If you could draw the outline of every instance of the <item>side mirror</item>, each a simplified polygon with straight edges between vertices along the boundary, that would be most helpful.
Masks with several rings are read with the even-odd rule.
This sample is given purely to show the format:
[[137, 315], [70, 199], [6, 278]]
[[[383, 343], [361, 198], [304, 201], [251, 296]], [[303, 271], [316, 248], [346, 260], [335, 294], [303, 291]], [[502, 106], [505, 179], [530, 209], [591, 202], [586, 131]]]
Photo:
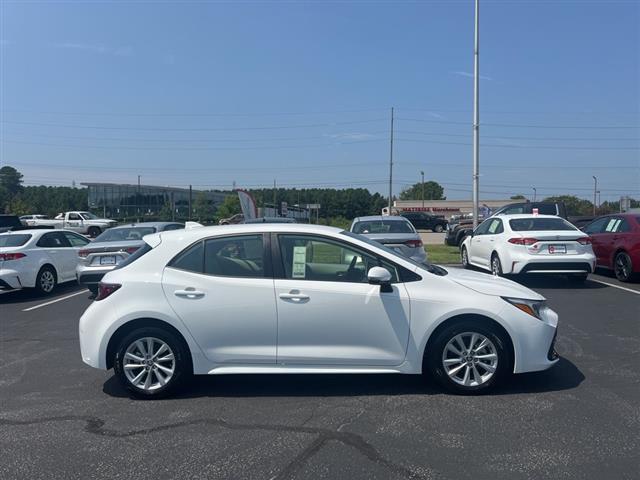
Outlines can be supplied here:
[[390, 272], [386, 269], [382, 267], [377, 266], [373, 267], [369, 270], [367, 275], [369, 283], [375, 285], [380, 285], [381, 289], [381, 292], [392, 292], [393, 290], [390, 282], [392, 277]]

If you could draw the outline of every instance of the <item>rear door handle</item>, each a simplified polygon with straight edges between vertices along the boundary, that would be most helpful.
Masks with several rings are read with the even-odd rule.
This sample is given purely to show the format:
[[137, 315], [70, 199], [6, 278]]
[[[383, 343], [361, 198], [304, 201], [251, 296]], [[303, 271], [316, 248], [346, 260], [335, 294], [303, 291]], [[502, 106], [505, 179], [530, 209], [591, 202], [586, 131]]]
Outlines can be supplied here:
[[300, 302], [304, 301], [309, 300], [309, 296], [304, 294], [296, 293], [281, 293], [278, 297], [284, 300], [291, 300], [296, 302]]
[[191, 299], [196, 299], [201, 298], [205, 296], [205, 293], [201, 291], [196, 290], [192, 288], [187, 288], [183, 290], [178, 290], [174, 291], [174, 294], [179, 297]]

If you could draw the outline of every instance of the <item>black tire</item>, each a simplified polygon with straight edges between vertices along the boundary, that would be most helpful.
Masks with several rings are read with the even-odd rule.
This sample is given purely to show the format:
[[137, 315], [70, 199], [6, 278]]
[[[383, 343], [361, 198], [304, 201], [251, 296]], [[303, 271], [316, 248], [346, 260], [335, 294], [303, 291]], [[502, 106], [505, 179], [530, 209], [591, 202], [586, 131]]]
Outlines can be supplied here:
[[444, 231], [444, 227], [440, 224], [436, 224], [433, 230], [436, 233], [442, 233]]
[[503, 276], [503, 272], [501, 262], [499, 257], [497, 253], [494, 252], [491, 257], [491, 271], [493, 275], [499, 276]]
[[573, 274], [568, 276], [568, 280], [572, 283], [577, 285], [579, 284], [583, 284], [587, 281], [588, 276], [587, 272], [582, 274]]
[[461, 249], [461, 263], [463, 268], [468, 269], [470, 268], [470, 265], [468, 257], [468, 252], [466, 246], [462, 246]]
[[634, 278], [632, 261], [629, 255], [625, 252], [618, 252], [615, 257], [614, 262], [614, 273], [617, 279], [622, 282], [629, 282]]
[[101, 229], [98, 227], [93, 226], [88, 228], [88, 236], [94, 238], [101, 234]]
[[57, 275], [55, 269], [51, 266], [46, 265], [41, 268], [38, 273], [36, 278], [35, 287], [36, 291], [40, 294], [44, 295], [48, 295], [52, 293], [55, 289], [57, 285]]
[[[512, 362], [508, 340], [498, 329], [477, 320], [461, 320], [443, 329], [428, 346], [429, 351], [425, 355], [425, 363], [422, 370], [428, 372], [443, 388], [452, 393], [464, 395], [487, 393], [507, 377], [512, 371]], [[480, 384], [465, 386], [454, 381], [447, 373], [443, 364], [446, 346], [453, 339], [462, 333], [464, 337], [468, 333], [474, 333], [482, 335], [491, 341], [497, 356], [497, 364], [491, 377]], [[477, 366], [476, 371], [482, 371], [489, 372]]]
[[[114, 371], [122, 386], [134, 397], [144, 399], [153, 399], [165, 397], [178, 389], [192, 374], [192, 367], [190, 353], [186, 344], [183, 340], [167, 329], [156, 327], [143, 327], [132, 331], [123, 338], [117, 349], [114, 361]], [[174, 359], [173, 374], [163, 386], [147, 390], [138, 387], [129, 380], [125, 372], [125, 355], [128, 348], [138, 340], [144, 338], [154, 338], [167, 344], [173, 354]], [[154, 374], [147, 368], [148, 374], [153, 378]], [[142, 367], [139, 371], [142, 372]]]

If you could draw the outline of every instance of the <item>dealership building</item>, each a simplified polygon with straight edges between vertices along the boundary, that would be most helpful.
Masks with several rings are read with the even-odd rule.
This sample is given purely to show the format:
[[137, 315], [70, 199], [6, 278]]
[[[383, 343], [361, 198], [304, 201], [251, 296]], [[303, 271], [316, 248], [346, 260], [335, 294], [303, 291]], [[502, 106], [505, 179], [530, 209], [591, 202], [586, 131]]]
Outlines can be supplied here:
[[203, 193], [211, 206], [216, 207], [220, 205], [229, 194], [224, 192], [196, 190], [184, 188], [144, 185], [104, 183], [82, 183], [88, 190], [88, 206], [94, 213], [107, 218], [125, 219], [132, 218], [144, 218], [153, 219], [163, 210], [171, 209], [173, 219], [182, 220], [190, 218], [189, 213], [189, 208], [197, 196]]
[[[399, 200], [394, 202], [395, 209], [399, 211], [422, 211], [443, 217], [448, 220], [453, 216], [468, 214], [472, 213], [473, 209], [473, 202], [470, 200], [423, 200]], [[487, 208], [495, 210], [507, 204], [526, 200], [518, 200], [504, 199], [502, 200], [480, 200], [480, 208]]]

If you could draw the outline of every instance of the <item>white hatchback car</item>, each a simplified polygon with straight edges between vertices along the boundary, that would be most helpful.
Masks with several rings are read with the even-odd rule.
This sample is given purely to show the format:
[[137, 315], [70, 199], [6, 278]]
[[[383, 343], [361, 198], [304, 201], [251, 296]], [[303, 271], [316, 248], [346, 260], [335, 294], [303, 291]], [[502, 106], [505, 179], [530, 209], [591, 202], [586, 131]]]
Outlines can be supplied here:
[[52, 292], [57, 284], [76, 280], [76, 267], [78, 259], [78, 251], [89, 243], [88, 239], [74, 232], [63, 230], [33, 229], [26, 229], [0, 234], [0, 289], [10, 289], [33, 288], [44, 294], [48, 294]]
[[520, 214], [518, 215], [499, 215], [489, 218], [480, 224], [472, 234], [464, 239], [460, 248], [462, 265], [466, 268], [472, 265], [490, 271], [495, 275], [530, 273], [554, 273], [567, 274], [571, 280], [585, 281], [589, 273], [594, 272], [596, 259], [593, 251], [591, 238], [567, 221], [560, 217], [548, 215]]
[[510, 280], [473, 272], [417, 263], [363, 236], [329, 227], [294, 224], [251, 224], [172, 231], [143, 237], [146, 244], [103, 278], [98, 295], [78, 322], [82, 360], [97, 369], [114, 369], [118, 378], [131, 393], [146, 398], [165, 395], [191, 374], [294, 373], [431, 373], [442, 385], [458, 393], [486, 392], [508, 374], [545, 370], [558, 361], [554, 346], [558, 318], [542, 296]]

